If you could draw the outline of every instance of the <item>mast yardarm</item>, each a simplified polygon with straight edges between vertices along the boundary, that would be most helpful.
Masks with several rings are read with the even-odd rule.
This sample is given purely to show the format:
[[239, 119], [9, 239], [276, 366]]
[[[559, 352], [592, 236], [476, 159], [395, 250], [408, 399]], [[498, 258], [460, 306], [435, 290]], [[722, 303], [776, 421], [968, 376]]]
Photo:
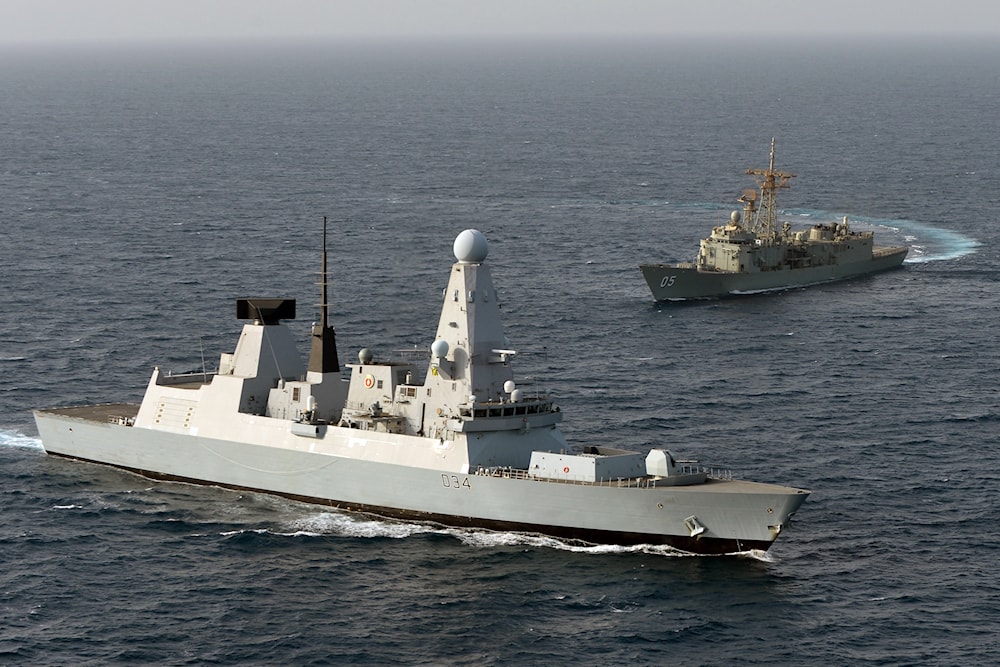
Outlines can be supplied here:
[[790, 188], [788, 182], [795, 174], [775, 170], [775, 139], [772, 138], [770, 153], [769, 167], [765, 169], [748, 168], [745, 174], [754, 176], [760, 191], [760, 204], [758, 209], [755, 205], [755, 196], [749, 196], [747, 191], [737, 199], [745, 204], [744, 217], [751, 226], [751, 231], [763, 237], [774, 238], [778, 233], [777, 219], [776, 190], [782, 188]]

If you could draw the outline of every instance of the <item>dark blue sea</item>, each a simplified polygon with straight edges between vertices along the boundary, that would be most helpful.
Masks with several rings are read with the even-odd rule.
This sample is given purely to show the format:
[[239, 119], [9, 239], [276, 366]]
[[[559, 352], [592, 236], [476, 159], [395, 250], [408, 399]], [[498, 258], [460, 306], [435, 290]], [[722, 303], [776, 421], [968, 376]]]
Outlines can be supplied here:
[[[987, 665], [1000, 663], [998, 311], [1000, 304], [1000, 46], [976, 41], [765, 42], [750, 34], [745, 40], [298, 44], [186, 44], [2, 48], [0, 55], [0, 476], [0, 665], [26, 665]], [[812, 489], [812, 495], [766, 556], [692, 557], [650, 548], [578, 547], [539, 537], [390, 522], [259, 495], [148, 480], [122, 471], [45, 456], [33, 422], [31, 408], [140, 399], [154, 365], [179, 372], [213, 365], [236, 344], [235, 297], [298, 297], [303, 354], [315, 302], [323, 216], [330, 220], [333, 318], [343, 363], [367, 346], [382, 355], [431, 344], [456, 234], [470, 226], [486, 233], [518, 377], [557, 396], [570, 443], [645, 449], [656, 445], [749, 478]], [[778, 168], [798, 174], [780, 195], [784, 218], [799, 224], [850, 217], [884, 243], [913, 247], [903, 269], [843, 283], [689, 304], [654, 304], [636, 265], [693, 259], [699, 239], [737, 207], [748, 167], [765, 167], [774, 136]]]

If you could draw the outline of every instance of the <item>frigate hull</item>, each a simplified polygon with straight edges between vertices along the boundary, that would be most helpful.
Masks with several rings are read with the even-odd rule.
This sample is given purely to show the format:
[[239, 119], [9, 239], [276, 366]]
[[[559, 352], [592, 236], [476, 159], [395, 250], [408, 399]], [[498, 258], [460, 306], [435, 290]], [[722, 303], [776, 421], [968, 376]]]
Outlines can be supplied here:
[[768, 271], [742, 272], [728, 272], [698, 269], [692, 265], [646, 264], [639, 267], [655, 300], [662, 301], [708, 298], [781, 290], [849, 279], [899, 268], [902, 264], [908, 252], [908, 247], [899, 247], [878, 253], [869, 260], [852, 263], [800, 268], [783, 267]]
[[[304, 448], [290, 435], [291, 442], [260, 444], [151, 431], [95, 419], [95, 406], [38, 410], [34, 416], [48, 454], [113, 466], [155, 479], [196, 483], [272, 494], [349, 511], [364, 512], [396, 519], [436, 522], [444, 525], [536, 533], [594, 544], [667, 545], [690, 553], [721, 554], [768, 548], [808, 494], [775, 485], [733, 480], [712, 480], [693, 486], [622, 485], [620, 481], [592, 484], [538, 479], [507, 469], [481, 473], [422, 468], [352, 458], [332, 452], [350, 448], [348, 429], [331, 429], [323, 440], [312, 441]], [[104, 406], [107, 416], [129, 412], [129, 406]], [[692, 537], [689, 526], [692, 516], [705, 531]]]
[[874, 231], [853, 231], [846, 215], [841, 222], [814, 224], [810, 229], [794, 230], [788, 220], [779, 225], [776, 191], [789, 187], [788, 181], [796, 175], [775, 169], [775, 146], [772, 138], [769, 167], [765, 169], [748, 169], [746, 173], [756, 178], [760, 190], [746, 189], [737, 200], [743, 203], [742, 211], [732, 211], [729, 223], [714, 227], [708, 237], [702, 239], [694, 262], [681, 264], [641, 264], [640, 269], [656, 301], [695, 299], [787, 289], [852, 278], [900, 267], [908, 252], [907, 246], [875, 246]]

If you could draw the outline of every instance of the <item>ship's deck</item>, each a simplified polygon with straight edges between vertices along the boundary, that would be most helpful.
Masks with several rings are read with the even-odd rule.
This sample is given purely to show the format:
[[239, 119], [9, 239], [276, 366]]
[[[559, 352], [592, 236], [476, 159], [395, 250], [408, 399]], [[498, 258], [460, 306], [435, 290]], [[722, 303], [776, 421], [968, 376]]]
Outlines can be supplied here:
[[103, 404], [52, 408], [36, 410], [40, 413], [58, 415], [102, 423], [134, 420], [139, 410], [139, 404], [127, 403], [111, 403]]
[[873, 248], [872, 253], [873, 258], [877, 258], [899, 254], [908, 252], [910, 246], [877, 246]]

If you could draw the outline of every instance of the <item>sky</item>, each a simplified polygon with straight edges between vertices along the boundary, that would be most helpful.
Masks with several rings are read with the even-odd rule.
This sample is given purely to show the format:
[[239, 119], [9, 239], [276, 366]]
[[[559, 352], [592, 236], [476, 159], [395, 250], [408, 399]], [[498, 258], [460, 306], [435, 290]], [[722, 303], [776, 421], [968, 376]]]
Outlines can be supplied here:
[[757, 39], [775, 36], [827, 35], [849, 37], [871, 35], [1000, 35], [1000, 4], [992, 0], [791, 0], [786, 2], [751, 0], [0, 0], [0, 44], [51, 42], [97, 42], [252, 39], [321, 38], [349, 39], [519, 36], [523, 37], [608, 35], [613, 36], [723, 34]]

